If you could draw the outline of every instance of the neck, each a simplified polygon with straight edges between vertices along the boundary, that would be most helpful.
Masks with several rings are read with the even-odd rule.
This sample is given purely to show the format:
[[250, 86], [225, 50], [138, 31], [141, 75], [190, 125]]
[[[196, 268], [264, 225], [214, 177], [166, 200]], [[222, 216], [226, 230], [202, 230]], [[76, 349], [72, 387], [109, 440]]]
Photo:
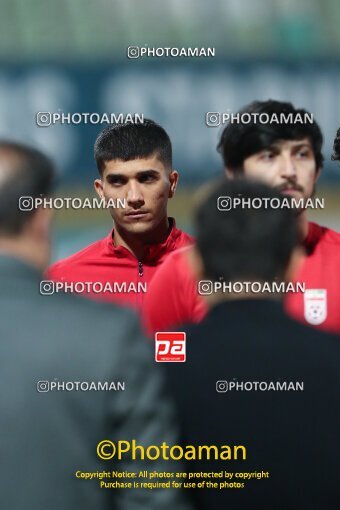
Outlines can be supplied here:
[[308, 222], [307, 215], [306, 211], [302, 211], [297, 217], [297, 222], [299, 237], [300, 242], [303, 243], [305, 240], [308, 234]]
[[237, 293], [232, 292], [228, 293], [217, 293], [209, 295], [206, 298], [208, 303], [209, 309], [216, 305], [223, 302], [241, 301], [249, 299], [254, 300], [267, 300], [269, 299], [275, 301], [279, 301], [282, 299], [282, 295], [278, 293], [274, 294], [274, 293], [267, 292], [257, 293], [243, 292]]
[[128, 232], [120, 227], [119, 225], [115, 226], [114, 236], [113, 241], [115, 246], [122, 246], [129, 250], [138, 260], [143, 260], [150, 245], [160, 244], [165, 242], [169, 234], [171, 226], [166, 216], [158, 225], [156, 228], [151, 231], [139, 234]]

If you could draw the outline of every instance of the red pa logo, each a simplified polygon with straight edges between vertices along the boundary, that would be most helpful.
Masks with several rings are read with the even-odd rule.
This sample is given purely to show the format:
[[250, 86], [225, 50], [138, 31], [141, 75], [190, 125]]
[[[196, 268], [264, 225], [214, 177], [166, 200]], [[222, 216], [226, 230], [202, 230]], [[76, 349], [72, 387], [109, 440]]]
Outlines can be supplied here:
[[155, 335], [155, 358], [156, 362], [186, 362], [186, 332], [157, 332]]

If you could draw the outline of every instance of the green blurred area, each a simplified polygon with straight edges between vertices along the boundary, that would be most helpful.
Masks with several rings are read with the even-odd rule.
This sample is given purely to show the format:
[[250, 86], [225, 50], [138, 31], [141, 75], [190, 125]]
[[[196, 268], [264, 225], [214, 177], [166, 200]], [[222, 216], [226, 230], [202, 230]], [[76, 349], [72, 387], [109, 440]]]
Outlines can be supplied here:
[[[202, 104], [208, 96], [211, 108], [220, 108], [219, 98], [226, 97], [226, 108], [237, 102], [237, 97], [248, 97], [246, 87], [236, 86], [241, 80], [235, 70], [229, 70], [231, 78], [235, 72], [235, 81], [220, 77], [222, 66], [243, 60], [245, 67], [253, 60], [258, 60], [259, 83], [274, 96], [285, 76], [277, 70], [269, 75], [260, 67], [261, 59], [270, 59], [274, 62], [300, 63], [302, 70], [305, 63], [312, 58], [312, 75], [319, 79], [313, 80], [307, 94], [304, 80], [294, 75], [283, 92], [291, 90], [297, 103], [310, 99], [313, 111], [317, 106], [319, 112], [325, 111], [328, 120], [330, 111], [335, 116], [326, 127], [326, 151], [330, 152], [330, 145], [337, 127], [337, 103], [330, 84], [333, 70], [322, 76], [322, 67], [314, 64], [320, 59], [337, 62], [340, 54], [340, 0], [201, 0], [52, 0], [2, 0], [0, 22], [0, 60], [3, 64], [0, 109], [2, 113], [2, 130], [8, 138], [21, 131], [23, 102], [33, 105], [33, 111], [44, 111], [50, 108], [77, 108], [81, 104], [97, 105], [92, 99], [97, 93], [104, 108], [115, 103], [106, 90], [111, 102], [102, 98], [102, 91], [91, 87], [85, 78], [81, 95], [71, 76], [59, 74], [39, 76], [25, 82], [21, 76], [9, 77], [7, 66], [24, 64], [39, 71], [43, 62], [69, 64], [71, 74], [78, 65], [94, 74], [96, 83], [100, 82], [96, 65], [102, 63], [104, 68], [115, 68], [118, 74], [125, 68], [127, 47], [131, 45], [157, 47], [214, 47], [221, 67], [211, 76], [205, 71], [212, 85], [205, 81], [201, 88], [189, 93], [198, 96], [197, 104]], [[56, 212], [54, 260], [69, 254], [105, 235], [110, 230], [112, 223], [109, 212], [101, 210], [61, 210]], [[180, 73], [186, 63], [180, 62], [177, 74], [170, 75], [171, 90], [163, 88], [163, 74], [159, 75], [155, 88], [159, 94], [156, 99], [148, 97], [149, 83], [148, 68], [135, 67], [142, 70], [139, 81], [132, 77], [142, 90], [133, 107], [142, 105], [146, 111], [156, 112], [157, 118], [166, 119], [170, 126], [176, 123], [159, 97], [164, 96], [169, 104], [181, 105], [187, 101], [186, 88], [192, 85], [190, 79], [185, 80]], [[175, 216], [179, 227], [193, 233], [193, 213], [195, 201], [202, 198], [197, 187], [180, 187], [175, 198], [169, 202], [169, 214]], [[340, 231], [340, 221], [337, 188], [319, 187], [318, 196], [325, 197], [326, 210], [310, 211], [310, 218]], [[58, 154], [66, 148], [66, 141], [41, 130], [37, 139]], [[58, 192], [59, 196], [86, 197], [92, 192], [84, 187], [63, 189]], [[73, 154], [70, 148], [69, 159], [59, 164], [80, 167], [77, 150]], [[122, 87], [128, 97], [133, 95], [126, 86], [129, 76], [127, 75]], [[185, 148], [188, 154], [195, 155], [195, 144]], [[29, 137], [25, 129], [20, 133], [25, 141]], [[176, 151], [184, 153], [183, 147], [177, 142]], [[150, 81], [157, 75], [150, 71]], [[27, 118], [30, 113], [29, 109], [23, 111]], [[336, 77], [332, 82], [337, 91]], [[84, 154], [84, 140], [80, 138]], [[77, 138], [73, 144], [77, 149]], [[156, 70], [157, 58], [153, 64]]]
[[169, 46], [214, 46], [218, 57], [247, 58], [254, 56], [292, 58], [313, 56], [326, 57], [338, 56], [340, 52], [340, 0], [231, 0], [173, 0], [166, 2], [154, 0], [2, 0], [0, 22], [0, 60], [9, 62], [14, 58], [19, 61], [43, 60], [84, 61], [113, 60], [126, 58], [122, 49], [130, 45]]

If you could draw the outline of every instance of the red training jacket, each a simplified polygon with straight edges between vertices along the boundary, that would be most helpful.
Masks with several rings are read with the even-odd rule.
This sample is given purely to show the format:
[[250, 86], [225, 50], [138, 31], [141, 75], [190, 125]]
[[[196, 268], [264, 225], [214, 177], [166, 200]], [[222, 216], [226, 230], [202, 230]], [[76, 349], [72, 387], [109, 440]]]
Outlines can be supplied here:
[[[303, 264], [296, 278], [298, 282], [305, 283], [306, 293], [287, 293], [284, 299], [284, 305], [288, 314], [307, 325], [312, 325], [328, 332], [340, 333], [340, 234], [332, 230], [310, 222], [307, 237], [304, 243], [306, 254]], [[209, 309], [205, 300], [198, 292], [197, 283], [186, 254], [190, 248], [185, 248], [170, 255], [158, 272], [151, 284], [144, 305], [144, 321], [147, 331], [151, 334], [156, 331], [165, 331], [179, 327], [184, 324], [201, 322]]]
[[129, 306], [140, 310], [151, 280], [155, 273], [170, 253], [179, 248], [193, 243], [194, 239], [190, 236], [177, 228], [173, 218], [168, 218], [172, 223], [172, 228], [166, 241], [161, 244], [150, 245], [148, 252], [144, 259], [140, 261], [127, 249], [121, 246], [115, 247], [113, 241], [114, 230], [105, 238], [96, 242], [76, 253], [50, 266], [45, 277], [58, 283], [72, 284], [64, 288], [70, 293], [71, 289], [76, 293], [82, 294], [90, 297]]

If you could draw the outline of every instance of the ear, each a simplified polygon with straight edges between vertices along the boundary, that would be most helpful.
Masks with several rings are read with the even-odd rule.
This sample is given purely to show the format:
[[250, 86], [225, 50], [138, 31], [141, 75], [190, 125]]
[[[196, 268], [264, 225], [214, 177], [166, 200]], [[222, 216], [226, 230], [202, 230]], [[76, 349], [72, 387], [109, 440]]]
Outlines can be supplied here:
[[319, 167], [316, 169], [315, 180], [314, 178], [314, 183], [316, 183], [319, 178], [321, 171], [321, 167]]
[[38, 207], [34, 212], [31, 217], [28, 221], [25, 227], [26, 232], [30, 238], [39, 240], [43, 239], [49, 241], [51, 237], [52, 225], [52, 221], [54, 214], [53, 208], [46, 208]]
[[226, 167], [224, 169], [224, 173], [227, 179], [234, 179], [235, 174], [234, 173], [230, 168]]
[[179, 179], [179, 175], [178, 171], [174, 170], [172, 170], [169, 175], [170, 186], [169, 193], [169, 198], [171, 198], [174, 196], [177, 186]]
[[94, 187], [96, 192], [101, 199], [105, 198], [104, 196], [103, 187], [103, 183], [101, 179], [95, 179], [94, 183]]

